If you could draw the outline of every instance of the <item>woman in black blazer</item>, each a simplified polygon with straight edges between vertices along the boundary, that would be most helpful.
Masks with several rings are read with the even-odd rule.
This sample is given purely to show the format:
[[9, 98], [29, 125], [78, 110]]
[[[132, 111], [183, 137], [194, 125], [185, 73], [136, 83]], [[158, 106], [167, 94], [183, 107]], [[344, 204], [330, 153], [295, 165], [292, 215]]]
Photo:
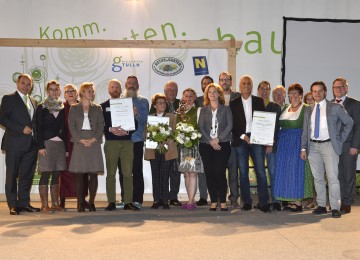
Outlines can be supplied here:
[[200, 141], [199, 150], [204, 166], [209, 194], [210, 194], [211, 204], [210, 211], [216, 211], [218, 202], [220, 202], [222, 212], [228, 210], [226, 203], [226, 191], [227, 187], [226, 178], [226, 166], [230, 155], [231, 149], [230, 145], [232, 126], [233, 128], [232, 113], [230, 107], [224, 105], [225, 101], [223, 91], [220, 85], [211, 82], [206, 88], [204, 94], [204, 106], [201, 110], [198, 124], [202, 136]]
[[43, 103], [39, 105], [36, 111], [36, 131], [38, 146], [39, 160], [38, 169], [41, 173], [41, 177], [39, 183], [39, 190], [41, 201], [41, 211], [45, 213], [49, 211], [50, 209], [48, 205], [48, 185], [50, 174], [51, 176], [51, 180], [50, 191], [52, 203], [51, 210], [63, 211], [64, 210], [59, 204], [59, 179], [60, 171], [66, 170], [65, 129], [65, 119], [64, 106], [63, 102], [59, 97], [61, 93], [60, 85], [56, 80], [52, 80], [47, 83], [46, 89], [48, 96]]

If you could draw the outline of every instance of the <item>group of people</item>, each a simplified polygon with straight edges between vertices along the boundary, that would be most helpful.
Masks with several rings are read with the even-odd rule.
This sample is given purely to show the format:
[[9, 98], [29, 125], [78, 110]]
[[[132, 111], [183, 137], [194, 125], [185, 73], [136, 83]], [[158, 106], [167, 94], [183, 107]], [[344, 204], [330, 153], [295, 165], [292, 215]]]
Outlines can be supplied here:
[[[108, 204], [104, 210], [111, 211], [120, 208], [127, 210], [141, 210], [144, 190], [143, 167], [143, 158], [150, 162], [152, 178], [153, 196], [152, 209], [178, 206], [190, 210], [209, 204], [206, 198], [210, 197], [210, 211], [228, 211], [227, 198], [232, 206], [247, 211], [253, 209], [249, 178], [249, 158], [252, 159], [257, 182], [258, 203], [255, 207], [266, 213], [276, 210], [303, 211], [303, 200], [307, 203], [306, 207], [314, 208], [313, 215], [327, 214], [326, 184], [329, 188], [329, 198], [332, 217], [339, 218], [343, 214], [350, 213], [356, 192], [355, 181], [357, 157], [360, 149], [360, 112], [360, 102], [348, 96], [348, 81], [343, 78], [336, 78], [333, 83], [334, 100], [326, 100], [327, 88], [323, 81], [315, 81], [310, 88], [310, 92], [305, 95], [303, 87], [297, 83], [288, 86], [289, 105], [285, 103], [287, 89], [279, 85], [272, 90], [273, 103], [270, 99], [271, 90], [269, 81], [260, 81], [257, 90], [257, 95], [253, 95], [253, 78], [247, 74], [240, 78], [240, 93], [232, 90], [232, 75], [226, 71], [219, 74], [218, 84], [209, 76], [204, 76], [200, 82], [204, 96], [197, 97], [195, 89], [188, 88], [183, 91], [181, 99], [177, 99], [178, 85], [173, 80], [165, 83], [164, 92], [153, 95], [150, 108], [147, 99], [139, 95], [139, 84], [136, 76], [128, 76], [123, 94], [120, 80], [112, 79], [108, 85], [109, 99], [99, 105], [94, 103], [95, 88], [92, 82], [84, 82], [78, 92], [76, 86], [69, 84], [64, 87], [66, 102], [61, 101], [61, 86], [56, 80], [49, 81], [46, 87], [47, 97], [40, 105], [31, 97], [32, 79], [28, 74], [21, 74], [17, 81], [17, 92], [3, 97], [0, 110], [0, 124], [6, 128], [1, 148], [6, 151], [6, 196], [11, 215], [17, 215], [21, 211], [36, 212], [63, 211], [65, 207], [65, 198], [77, 196], [77, 212], [96, 211], [95, 200], [98, 184], [98, 175], [105, 173], [101, 147], [104, 135], [104, 148], [106, 171], [106, 189]], [[201, 133], [200, 143], [189, 147], [177, 145], [173, 139], [165, 141], [167, 149], [164, 153], [144, 146], [148, 115], [168, 118], [169, 125], [173, 130], [179, 122], [188, 124]], [[265, 146], [250, 142], [254, 110], [276, 113], [276, 119], [273, 145]], [[110, 99], [132, 98], [134, 108], [135, 130], [129, 131], [112, 125]], [[41, 174], [39, 185], [41, 209], [30, 206], [30, 190], [38, 156], [38, 170]], [[185, 204], [178, 200], [181, 175], [183, 173], [188, 200]], [[121, 203], [116, 201], [116, 174], [119, 170], [121, 189]], [[50, 176], [51, 207], [48, 204], [48, 189]], [[200, 194], [200, 200], [195, 202], [197, 187]], [[270, 183], [266, 180], [266, 165], [270, 176]], [[84, 199], [89, 193], [89, 201]], [[242, 206], [238, 205], [241, 196]]]

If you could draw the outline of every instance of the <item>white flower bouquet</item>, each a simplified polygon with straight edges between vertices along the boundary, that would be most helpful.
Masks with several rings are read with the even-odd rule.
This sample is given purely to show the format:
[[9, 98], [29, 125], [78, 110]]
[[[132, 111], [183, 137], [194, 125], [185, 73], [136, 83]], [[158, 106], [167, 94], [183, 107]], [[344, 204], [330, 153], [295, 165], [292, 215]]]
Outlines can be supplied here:
[[188, 148], [192, 148], [198, 144], [201, 137], [201, 133], [196, 129], [195, 129], [193, 125], [186, 123], [180, 122], [176, 124], [176, 128], [174, 136], [175, 137], [175, 141], [181, 146]]
[[173, 138], [172, 132], [172, 128], [167, 124], [163, 123], [159, 123], [155, 125], [151, 124], [147, 124], [147, 129], [146, 127], [147, 134], [146, 138], [151, 141], [159, 143], [157, 144], [156, 150], [161, 154], [165, 153], [167, 150], [167, 146], [165, 145], [165, 141], [172, 140]]

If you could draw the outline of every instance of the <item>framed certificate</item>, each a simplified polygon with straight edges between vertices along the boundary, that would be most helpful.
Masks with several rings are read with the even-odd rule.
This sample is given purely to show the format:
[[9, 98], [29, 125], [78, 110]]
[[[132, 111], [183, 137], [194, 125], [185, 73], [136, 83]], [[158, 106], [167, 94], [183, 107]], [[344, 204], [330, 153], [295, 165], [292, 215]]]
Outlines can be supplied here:
[[[156, 125], [160, 123], [168, 124], [169, 126], [169, 122], [170, 118], [168, 117], [149, 116], [148, 116], [148, 124], [151, 125]], [[145, 146], [146, 148], [151, 149], [156, 149], [158, 145], [158, 143], [150, 140], [148, 139], [146, 139]]]
[[132, 131], [136, 129], [135, 127], [135, 123], [132, 98], [121, 98], [117, 99], [110, 99], [110, 111], [111, 115], [112, 127], [120, 127], [126, 131]]
[[274, 135], [276, 120], [276, 113], [274, 112], [254, 111], [253, 116], [252, 127], [250, 141], [253, 144], [257, 144], [269, 146], [272, 146], [274, 142]]

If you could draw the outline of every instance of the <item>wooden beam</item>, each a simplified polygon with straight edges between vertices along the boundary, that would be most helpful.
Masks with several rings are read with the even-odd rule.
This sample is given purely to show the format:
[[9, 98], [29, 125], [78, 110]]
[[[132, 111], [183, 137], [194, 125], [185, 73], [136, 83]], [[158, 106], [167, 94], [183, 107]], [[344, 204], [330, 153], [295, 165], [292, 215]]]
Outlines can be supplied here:
[[[63, 39], [59, 40], [55, 39], [37, 39], [15, 38], [0, 38], [0, 47], [34, 47], [57, 48], [139, 48], [162, 49], [227, 49], [228, 70], [231, 74], [234, 82], [236, 82], [236, 57], [237, 51], [239, 51], [243, 42], [234, 40], [225, 41], [207, 40], [108, 40], [86, 39]], [[232, 86], [235, 91], [237, 86]]]
[[49, 39], [23, 39], [15, 38], [0, 38], [0, 46], [5, 47], [43, 47], [66, 48], [151, 48], [172, 49], [174, 48], [179, 49], [183, 48], [192, 49], [222, 49], [235, 48], [240, 49], [243, 41], [219, 41], [211, 40], [207, 41], [193, 40], [126, 40], [106, 40], [84, 39], [59, 40]]

